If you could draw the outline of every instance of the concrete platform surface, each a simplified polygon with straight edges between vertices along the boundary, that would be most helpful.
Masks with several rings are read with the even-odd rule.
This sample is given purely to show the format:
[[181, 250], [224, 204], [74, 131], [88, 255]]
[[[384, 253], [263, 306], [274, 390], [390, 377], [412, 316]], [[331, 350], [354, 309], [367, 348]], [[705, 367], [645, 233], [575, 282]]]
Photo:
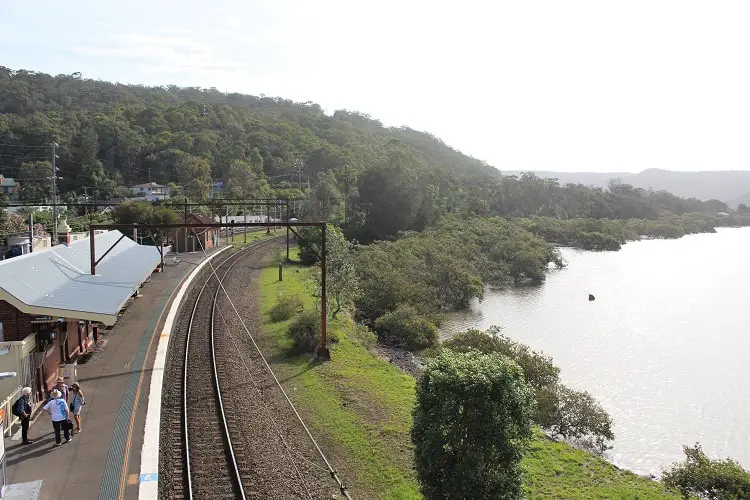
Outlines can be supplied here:
[[203, 258], [202, 252], [179, 254], [177, 263], [168, 255], [164, 272], [153, 274], [150, 282], [143, 286], [140, 297], [133, 301], [113, 328], [103, 332], [103, 348], [85, 363], [78, 366], [78, 381], [85, 395], [86, 404], [81, 414], [82, 433], [76, 434], [71, 442], [54, 448], [54, 435], [49, 414], [44, 411], [32, 425], [28, 434], [35, 443], [22, 446], [19, 433], [5, 440], [7, 463], [8, 493], [27, 500], [70, 499], [95, 499], [114, 500], [119, 498], [138, 499], [140, 456], [144, 432], [148, 391], [157, 335], [168, 307], [178, 286]]

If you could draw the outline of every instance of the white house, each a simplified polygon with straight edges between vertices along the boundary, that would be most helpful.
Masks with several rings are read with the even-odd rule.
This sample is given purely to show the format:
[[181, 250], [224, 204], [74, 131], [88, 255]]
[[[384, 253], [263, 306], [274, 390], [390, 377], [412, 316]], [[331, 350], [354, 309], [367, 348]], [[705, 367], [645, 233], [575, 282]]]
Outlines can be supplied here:
[[131, 191], [135, 196], [152, 202], [158, 200], [165, 200], [169, 198], [169, 188], [166, 186], [160, 185], [154, 182], [136, 185], [131, 187]]

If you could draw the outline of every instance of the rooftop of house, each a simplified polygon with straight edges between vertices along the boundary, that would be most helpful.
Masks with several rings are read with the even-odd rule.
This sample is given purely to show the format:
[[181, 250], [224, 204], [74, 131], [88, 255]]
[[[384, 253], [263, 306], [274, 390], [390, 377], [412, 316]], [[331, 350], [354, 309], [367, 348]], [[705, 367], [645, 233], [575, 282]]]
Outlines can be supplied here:
[[4, 175], [0, 175], [0, 186], [5, 187], [13, 187], [18, 186], [18, 182], [16, 182], [13, 178], [7, 177], [2, 176]]
[[139, 184], [131, 187], [139, 189], [156, 188], [167, 188], [167, 186], [161, 185], [157, 183], [153, 182], [148, 182], [150, 183]]

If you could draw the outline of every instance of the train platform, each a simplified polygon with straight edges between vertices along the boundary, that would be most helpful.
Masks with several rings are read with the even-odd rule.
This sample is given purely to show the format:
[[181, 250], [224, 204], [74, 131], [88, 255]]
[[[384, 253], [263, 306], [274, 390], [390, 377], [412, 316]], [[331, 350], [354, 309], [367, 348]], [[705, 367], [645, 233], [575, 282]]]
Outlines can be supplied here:
[[[102, 332], [103, 342], [85, 363], [78, 365], [77, 379], [85, 395], [86, 404], [81, 414], [82, 432], [74, 436], [71, 442], [54, 448], [54, 435], [49, 413], [36, 411], [28, 435], [35, 442], [27, 445], [21, 444], [20, 431], [5, 439], [8, 487], [3, 498], [31, 500], [74, 499], [139, 499], [139, 484], [144, 481], [156, 481], [158, 477], [141, 474], [141, 455], [153, 366], [158, 343], [170, 306], [185, 286], [185, 280], [204, 260], [201, 251], [177, 256], [168, 255], [163, 273], [155, 273], [112, 328]], [[210, 249], [209, 254], [223, 250]]]

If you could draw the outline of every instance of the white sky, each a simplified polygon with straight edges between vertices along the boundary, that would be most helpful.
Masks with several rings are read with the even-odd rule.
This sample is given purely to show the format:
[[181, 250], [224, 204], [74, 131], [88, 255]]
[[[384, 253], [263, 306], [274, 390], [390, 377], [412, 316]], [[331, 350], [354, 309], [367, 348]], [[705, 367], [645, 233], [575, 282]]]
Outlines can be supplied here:
[[432, 133], [454, 147], [504, 170], [637, 171], [653, 167], [677, 170], [749, 169], [750, 163], [750, 5], [748, 1], [633, 0], [463, 1], [382, 0], [368, 3], [349, 0], [208, 0], [130, 0], [126, 2], [0, 0], [0, 63], [14, 69], [30, 69], [54, 74], [81, 71], [85, 77], [150, 85], [179, 84], [318, 102], [330, 112], [343, 108], [367, 113], [389, 125], [405, 125]]

